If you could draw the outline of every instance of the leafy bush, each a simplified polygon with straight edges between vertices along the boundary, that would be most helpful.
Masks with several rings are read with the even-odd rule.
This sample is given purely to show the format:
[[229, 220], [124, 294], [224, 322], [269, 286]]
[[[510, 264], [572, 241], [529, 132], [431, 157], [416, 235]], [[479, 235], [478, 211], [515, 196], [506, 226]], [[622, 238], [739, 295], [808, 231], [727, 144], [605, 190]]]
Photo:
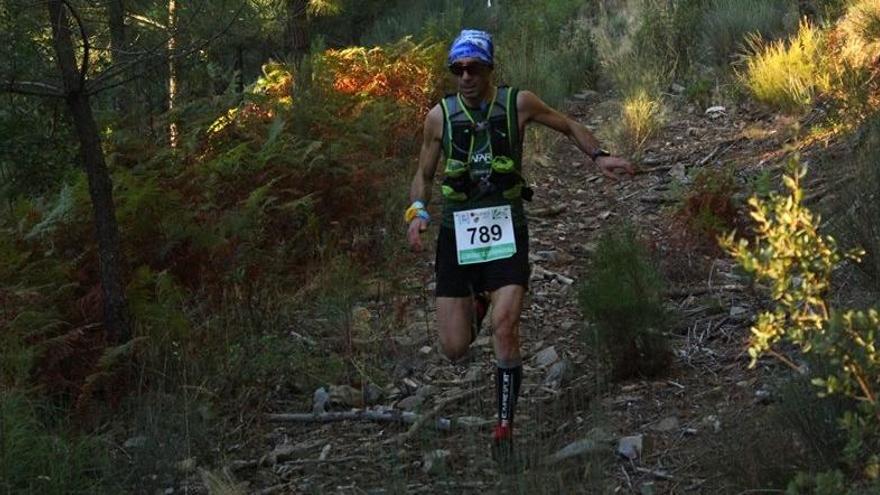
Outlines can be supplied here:
[[614, 379], [623, 379], [634, 376], [652, 376], [663, 372], [671, 362], [671, 351], [663, 333], [667, 325], [668, 317], [662, 303], [663, 281], [633, 227], [625, 226], [604, 232], [589, 263], [588, 276], [579, 291], [579, 302], [585, 317], [591, 322], [594, 341], [602, 360], [610, 365], [611, 374]]
[[722, 240], [722, 245], [744, 269], [770, 284], [771, 296], [775, 305], [772, 311], [761, 313], [752, 329], [752, 339], [748, 350], [754, 367], [759, 356], [768, 352], [779, 340], [795, 344], [805, 353], [812, 353], [829, 365], [829, 371], [814, 378], [813, 383], [821, 388], [820, 394], [838, 394], [853, 399], [857, 405], [844, 413], [841, 422], [849, 435], [846, 451], [848, 461], [856, 468], [876, 472], [880, 460], [875, 453], [880, 445], [880, 355], [878, 341], [880, 326], [880, 313], [873, 309], [866, 312], [850, 310], [833, 311], [827, 300], [831, 284], [831, 275], [844, 259], [856, 259], [858, 251], [840, 253], [833, 238], [818, 234], [819, 222], [802, 203], [803, 193], [801, 182], [807, 171], [793, 156], [784, 179], [788, 195], [773, 194], [765, 201], [753, 196], [749, 201], [752, 217], [756, 223], [756, 239], [754, 245], [743, 239], [735, 243], [733, 232]]
[[700, 28], [703, 44], [711, 61], [721, 66], [728, 64], [731, 56], [741, 49], [748, 36], [757, 36], [763, 39], [774, 39], [786, 33], [785, 16], [797, 16], [797, 4], [791, 0], [712, 0], [705, 11]]
[[750, 36], [747, 42], [752, 53], [745, 58], [745, 71], [741, 76], [743, 83], [759, 101], [784, 111], [793, 112], [803, 111], [809, 107], [820, 93], [829, 89], [831, 82], [828, 67], [828, 55], [825, 50], [825, 37], [820, 29], [806, 22], [802, 22], [796, 35], [787, 41], [774, 41], [766, 44], [759, 36]]

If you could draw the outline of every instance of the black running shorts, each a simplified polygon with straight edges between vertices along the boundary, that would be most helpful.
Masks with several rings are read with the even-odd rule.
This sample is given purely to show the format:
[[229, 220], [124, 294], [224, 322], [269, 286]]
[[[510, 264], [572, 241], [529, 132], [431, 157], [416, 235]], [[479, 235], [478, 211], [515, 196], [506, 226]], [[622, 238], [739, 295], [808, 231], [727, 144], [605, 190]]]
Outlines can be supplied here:
[[508, 285], [519, 285], [528, 290], [530, 271], [528, 255], [529, 246], [528, 227], [514, 227], [514, 234], [518, 250], [512, 257], [478, 264], [458, 265], [454, 229], [442, 226], [439, 231], [436, 254], [436, 285], [435, 296], [440, 297], [467, 297], [474, 293], [493, 291]]

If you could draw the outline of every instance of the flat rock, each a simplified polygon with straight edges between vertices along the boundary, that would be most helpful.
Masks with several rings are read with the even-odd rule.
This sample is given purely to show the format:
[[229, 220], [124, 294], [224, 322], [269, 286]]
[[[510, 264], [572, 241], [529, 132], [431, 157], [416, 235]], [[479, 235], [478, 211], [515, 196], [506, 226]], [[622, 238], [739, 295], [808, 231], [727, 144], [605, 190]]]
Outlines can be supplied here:
[[723, 106], [711, 106], [705, 110], [705, 114], [711, 116], [718, 116], [722, 114], [726, 113], [726, 108]]
[[533, 359], [535, 365], [543, 367], [549, 366], [559, 360], [559, 357], [553, 345], [542, 350], [535, 355]]
[[748, 310], [747, 308], [740, 306], [734, 306], [732, 307], [731, 307], [729, 312], [729, 316], [734, 317], [736, 317], [741, 316], [747, 314]]
[[446, 470], [447, 464], [447, 460], [451, 454], [451, 451], [442, 449], [438, 449], [424, 454], [422, 466], [422, 471], [425, 473], [434, 475], [442, 473]]
[[603, 452], [609, 450], [598, 442], [590, 438], [585, 438], [573, 442], [551, 455], [547, 460], [548, 463], [556, 463], [566, 459], [589, 454], [593, 454]]
[[549, 368], [542, 381], [543, 384], [551, 388], [557, 388], [563, 385], [568, 379], [570, 377], [571, 365], [569, 361], [565, 359], [556, 362]]
[[321, 388], [316, 389], [313, 395], [313, 408], [312, 410], [313, 414], [319, 414], [325, 412], [330, 400], [330, 396], [324, 387], [319, 387]]
[[671, 416], [662, 419], [658, 422], [651, 426], [651, 429], [658, 432], [669, 432], [678, 429], [679, 425], [679, 421], [677, 417]]
[[621, 437], [618, 442], [617, 451], [618, 454], [628, 459], [633, 460], [639, 458], [642, 452], [644, 439], [642, 435], [637, 435], [633, 436]]

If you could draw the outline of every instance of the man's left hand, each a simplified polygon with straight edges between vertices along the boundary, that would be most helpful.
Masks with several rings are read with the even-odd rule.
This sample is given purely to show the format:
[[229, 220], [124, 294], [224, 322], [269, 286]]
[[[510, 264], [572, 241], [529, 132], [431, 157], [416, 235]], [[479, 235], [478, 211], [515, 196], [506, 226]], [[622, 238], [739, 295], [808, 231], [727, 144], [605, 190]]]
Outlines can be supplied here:
[[600, 156], [595, 161], [601, 172], [607, 177], [615, 181], [620, 179], [619, 173], [624, 173], [631, 176], [635, 175], [635, 170], [632, 164], [627, 160], [625, 158], [612, 156]]

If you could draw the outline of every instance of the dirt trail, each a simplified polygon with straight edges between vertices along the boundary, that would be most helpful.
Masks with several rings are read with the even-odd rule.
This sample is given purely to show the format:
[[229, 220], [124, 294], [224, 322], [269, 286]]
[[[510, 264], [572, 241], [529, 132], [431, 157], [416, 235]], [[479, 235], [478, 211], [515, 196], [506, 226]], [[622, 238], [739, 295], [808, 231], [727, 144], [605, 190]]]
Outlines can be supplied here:
[[[404, 319], [388, 340], [398, 357], [390, 392], [379, 402], [390, 407], [411, 407], [423, 414], [442, 401], [477, 387], [487, 388], [446, 405], [437, 415], [446, 418], [466, 418], [469, 427], [456, 426], [449, 432], [437, 432], [430, 420], [406, 442], [396, 441], [409, 426], [358, 420], [323, 424], [280, 423], [265, 437], [266, 455], [259, 466], [240, 464], [234, 473], [257, 493], [735, 493], [742, 484], [731, 480], [730, 470], [750, 468], [725, 462], [724, 453], [761, 425], [754, 423], [769, 400], [765, 380], [770, 363], [749, 372], [743, 348], [756, 302], [727, 260], [680, 249], [668, 240], [668, 214], [663, 208], [672, 204], [673, 185], [686, 179], [686, 169], [720, 166], [722, 161], [753, 164], [778, 158], [773, 154], [780, 146], [779, 124], [746, 109], [712, 114], [685, 105], [670, 117], [670, 124], [647, 152], [639, 175], [615, 184], [600, 176], [570, 142], [560, 141], [547, 158], [531, 164], [530, 179], [537, 184], [536, 199], [529, 207], [533, 275], [522, 323], [525, 378], [517, 413], [518, 445], [526, 460], [522, 475], [500, 475], [489, 455], [489, 425], [494, 417], [494, 363], [490, 337], [486, 332], [474, 343], [468, 363], [452, 365], [437, 354], [431, 297], [433, 253], [413, 257], [402, 275], [414, 289]], [[637, 380], [600, 386], [577, 303], [577, 285], [584, 275], [584, 264], [601, 228], [628, 218], [651, 237], [665, 269], [675, 271], [667, 302], [679, 318], [670, 333], [676, 357], [669, 374], [651, 381]], [[592, 127], [604, 125], [599, 101], [574, 102], [570, 113]], [[620, 437], [642, 435], [643, 449], [634, 461], [615, 453]], [[550, 460], [554, 453], [578, 440], [583, 451], [563, 460]], [[546, 379], [551, 368], [565, 375], [561, 386]], [[429, 470], [425, 463], [432, 454], [439, 458]], [[391, 307], [390, 299], [371, 303]]]

